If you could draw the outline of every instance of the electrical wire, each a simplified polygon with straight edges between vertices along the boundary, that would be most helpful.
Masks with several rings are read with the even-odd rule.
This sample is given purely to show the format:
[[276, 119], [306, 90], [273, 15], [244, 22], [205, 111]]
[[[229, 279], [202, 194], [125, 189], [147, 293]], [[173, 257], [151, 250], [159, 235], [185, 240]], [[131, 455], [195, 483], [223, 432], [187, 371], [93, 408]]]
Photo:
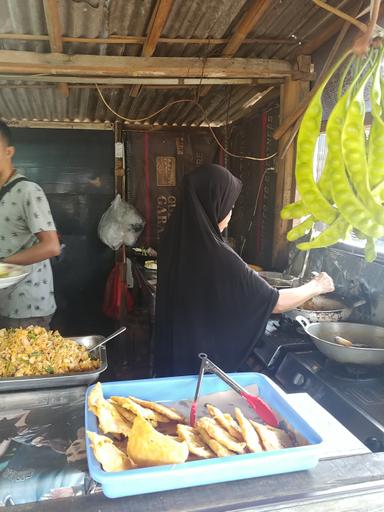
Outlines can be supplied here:
[[264, 161], [269, 160], [273, 158], [277, 155], [277, 151], [273, 154], [266, 157], [262, 158], [251, 156], [238, 155], [231, 152], [226, 149], [221, 143], [215, 133], [208, 118], [205, 109], [194, 99], [181, 99], [173, 101], [167, 104], [157, 111], [145, 117], [141, 118], [133, 119], [123, 116], [114, 110], [108, 103], [105, 99], [97, 83], [95, 86], [102, 101], [107, 108], [117, 117], [121, 119], [130, 123], [142, 122], [150, 119], [154, 117], [158, 114], [171, 106], [181, 103], [193, 103], [202, 112], [205, 121], [216, 143], [226, 154], [235, 158], [244, 159], [255, 161]]
[[266, 168], [262, 174], [262, 175], [258, 189], [254, 205], [253, 213], [248, 227], [246, 235], [244, 237], [239, 253], [240, 256], [242, 256], [247, 240], [248, 237], [252, 228], [253, 224], [256, 214], [258, 206], [259, 199], [261, 192], [262, 188], [264, 185], [264, 180], [267, 173], [270, 172]]

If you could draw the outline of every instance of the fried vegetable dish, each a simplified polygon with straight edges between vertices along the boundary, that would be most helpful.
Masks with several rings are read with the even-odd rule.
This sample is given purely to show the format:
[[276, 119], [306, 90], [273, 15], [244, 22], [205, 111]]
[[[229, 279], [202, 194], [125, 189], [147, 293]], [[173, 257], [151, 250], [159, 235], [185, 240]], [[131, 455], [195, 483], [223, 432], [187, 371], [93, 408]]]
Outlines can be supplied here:
[[91, 358], [86, 348], [72, 340], [64, 338], [56, 331], [48, 331], [41, 327], [31, 326], [27, 328], [0, 329], [0, 378], [8, 377], [37, 376], [52, 374], [59, 374], [90, 371], [100, 367], [100, 360]]

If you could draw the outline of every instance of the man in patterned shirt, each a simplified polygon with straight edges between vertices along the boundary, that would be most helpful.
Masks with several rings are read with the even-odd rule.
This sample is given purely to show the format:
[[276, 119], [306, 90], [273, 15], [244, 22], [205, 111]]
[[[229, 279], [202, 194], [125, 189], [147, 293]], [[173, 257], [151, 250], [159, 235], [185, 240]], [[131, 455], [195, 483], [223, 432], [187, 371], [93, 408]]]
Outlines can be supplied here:
[[47, 199], [40, 186], [26, 179], [13, 168], [12, 161], [15, 149], [12, 145], [11, 132], [7, 125], [0, 121], [0, 262], [30, 266], [31, 272], [25, 279], [15, 286], [0, 290], [0, 328], [9, 328], [21, 326], [38, 325], [48, 328], [52, 316], [56, 309], [56, 305], [54, 296], [52, 272], [49, 258], [60, 254], [60, 245], [55, 226]]

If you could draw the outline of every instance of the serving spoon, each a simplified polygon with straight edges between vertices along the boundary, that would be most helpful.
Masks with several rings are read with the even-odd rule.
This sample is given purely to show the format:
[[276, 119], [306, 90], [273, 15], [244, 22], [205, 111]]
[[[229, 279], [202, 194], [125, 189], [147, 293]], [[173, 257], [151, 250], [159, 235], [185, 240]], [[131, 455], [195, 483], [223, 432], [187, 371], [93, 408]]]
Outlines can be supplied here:
[[335, 335], [334, 340], [336, 343], [345, 347], [367, 348], [371, 348], [367, 346], [369, 345], [354, 343], [351, 341], [347, 339], [340, 336], [336, 336]]
[[108, 336], [106, 338], [96, 345], [87, 349], [89, 352], [94, 350], [97, 348], [98, 348], [106, 343], [115, 337], [119, 335], [125, 331], [127, 327], [123, 326]]

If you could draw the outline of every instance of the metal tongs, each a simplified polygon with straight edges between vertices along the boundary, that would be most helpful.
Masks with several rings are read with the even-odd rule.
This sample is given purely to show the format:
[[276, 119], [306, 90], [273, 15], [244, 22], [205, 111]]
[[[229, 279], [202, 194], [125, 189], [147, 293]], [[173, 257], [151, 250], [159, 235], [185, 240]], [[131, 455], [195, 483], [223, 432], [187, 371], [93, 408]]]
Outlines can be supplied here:
[[260, 398], [247, 392], [243, 387], [238, 384], [223, 371], [212, 362], [205, 353], [199, 353], [198, 357], [202, 360], [201, 364], [196, 388], [193, 402], [191, 407], [190, 416], [190, 425], [194, 427], [196, 420], [197, 406], [197, 402], [203, 377], [205, 372], [209, 372], [213, 373], [223, 380], [226, 384], [243, 397], [262, 419], [268, 424], [274, 427], [278, 426], [279, 422], [275, 414], [269, 406]]

